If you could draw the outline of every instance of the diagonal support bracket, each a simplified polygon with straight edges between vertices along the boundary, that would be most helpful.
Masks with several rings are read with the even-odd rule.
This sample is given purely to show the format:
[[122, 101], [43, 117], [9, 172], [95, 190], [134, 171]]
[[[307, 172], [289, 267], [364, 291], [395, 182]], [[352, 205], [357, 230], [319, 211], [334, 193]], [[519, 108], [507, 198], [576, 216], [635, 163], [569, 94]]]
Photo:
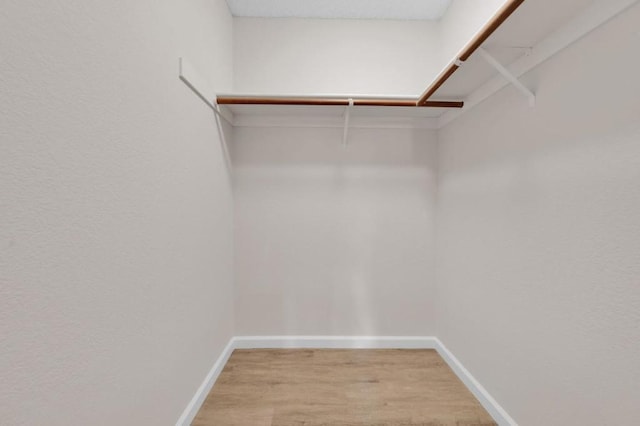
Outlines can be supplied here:
[[532, 107], [534, 107], [536, 103], [536, 97], [534, 93], [530, 90], [515, 76], [504, 66], [497, 60], [485, 49], [481, 47], [478, 49], [478, 53], [482, 56], [484, 60], [492, 66], [504, 77], [521, 92], [528, 98], [529, 104]]
[[231, 170], [231, 162], [227, 142], [225, 136], [222, 119], [233, 125], [230, 119], [225, 116], [217, 102], [217, 98], [211, 87], [208, 85], [206, 80], [202, 79], [193, 67], [183, 58], [179, 58], [179, 79], [184, 82], [186, 86], [192, 90], [205, 104], [211, 108], [214, 113], [216, 124], [222, 147], [224, 156], [228, 169]]
[[226, 142], [224, 130], [221, 118], [227, 120], [220, 109], [220, 107], [217, 102], [217, 99], [215, 99], [210, 103], [214, 112], [219, 135], [220, 136], [223, 147], [227, 148], [227, 142]]

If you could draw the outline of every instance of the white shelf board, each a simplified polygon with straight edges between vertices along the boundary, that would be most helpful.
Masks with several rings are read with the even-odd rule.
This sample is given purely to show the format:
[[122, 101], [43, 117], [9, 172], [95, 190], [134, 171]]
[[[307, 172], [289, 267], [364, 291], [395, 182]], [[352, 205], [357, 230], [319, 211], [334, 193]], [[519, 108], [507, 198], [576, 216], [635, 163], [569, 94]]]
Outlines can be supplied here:
[[[630, 8], [640, 4], [640, 0], [597, 0], [581, 2], [572, 0], [565, 4], [555, 2], [551, 0], [537, 0], [523, 3], [534, 9], [526, 10], [518, 10], [520, 18], [532, 16], [545, 22], [543, 26], [552, 33], [544, 34], [528, 30], [528, 35], [532, 41], [533, 47], [529, 55], [523, 55], [503, 68], [515, 78], [519, 78], [591, 32]], [[464, 97], [465, 107], [461, 109], [448, 111], [439, 118], [438, 128], [444, 127], [511, 83], [504, 76], [497, 73], [494, 76]], [[496, 40], [507, 40], [526, 41], [523, 36], [527, 32], [523, 20], [515, 19], [496, 32], [495, 37], [490, 38], [484, 49]], [[460, 70], [460, 74], [457, 78], [469, 77], [471, 73], [470, 69]], [[560, 7], [557, 14], [550, 12], [556, 6]], [[448, 87], [442, 90], [451, 90], [450, 81], [447, 81]], [[552, 17], [545, 21], [546, 13]], [[535, 93], [536, 87], [530, 89]], [[587, 6], [582, 8], [583, 3]]]
[[[518, 69], [528, 62], [539, 63], [563, 48], [578, 37], [638, 0], [527, 0], [494, 33], [482, 46], [508, 70], [513, 65]], [[435, 108], [352, 106], [350, 127], [440, 128], [491, 95], [493, 86], [500, 87], [497, 82], [507, 81], [477, 51], [469, 59], [434, 95], [432, 99], [465, 101], [465, 109]], [[345, 106], [251, 105], [227, 105], [223, 107], [233, 115], [233, 125], [240, 126], [344, 127]], [[335, 95], [323, 94], [324, 97], [356, 97], [385, 98], [378, 95]]]
[[[523, 3], [492, 35], [482, 46], [505, 67], [531, 52], [528, 48], [532, 48], [545, 38], [560, 28], [591, 5], [595, 0], [528, 0]], [[478, 88], [496, 76], [498, 72], [485, 61], [476, 51], [447, 81], [434, 95], [433, 98], [446, 99], [465, 99]]]

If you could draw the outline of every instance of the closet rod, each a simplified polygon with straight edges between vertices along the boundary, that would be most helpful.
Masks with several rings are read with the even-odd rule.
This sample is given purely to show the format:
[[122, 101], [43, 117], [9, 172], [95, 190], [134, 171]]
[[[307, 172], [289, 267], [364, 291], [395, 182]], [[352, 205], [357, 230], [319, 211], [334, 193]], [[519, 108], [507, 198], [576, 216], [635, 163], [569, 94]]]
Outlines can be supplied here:
[[430, 98], [462, 65], [511, 15], [525, 0], [509, 0], [465, 47], [456, 59], [448, 67], [444, 69], [434, 82], [430, 85], [420, 97], [418, 101], [418, 106], [424, 106], [428, 103]]
[[[330, 106], [348, 106], [350, 103], [350, 98], [313, 96], [306, 97], [254, 96], [244, 96], [225, 95], [217, 97], [217, 104], [222, 105], [307, 105], [321, 106], [325, 105]], [[360, 106], [378, 106], [401, 107], [414, 107], [418, 106], [423, 107], [448, 108], [462, 108], [464, 103], [461, 101], [443, 101], [431, 100], [417, 106], [417, 98], [383, 98], [385, 97], [374, 98], [360, 97], [362, 98], [353, 97], [353, 105]]]

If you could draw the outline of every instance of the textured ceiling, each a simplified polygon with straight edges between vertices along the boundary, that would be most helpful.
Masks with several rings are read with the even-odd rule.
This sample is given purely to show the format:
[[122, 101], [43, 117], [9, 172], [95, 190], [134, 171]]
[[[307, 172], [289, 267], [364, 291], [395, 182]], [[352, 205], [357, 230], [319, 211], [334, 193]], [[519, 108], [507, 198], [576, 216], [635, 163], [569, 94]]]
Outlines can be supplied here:
[[438, 20], [443, 16], [452, 0], [227, 0], [230, 10], [234, 16], [257, 17], [286, 17], [319, 18], [368, 19], [402, 19], [425, 20]]

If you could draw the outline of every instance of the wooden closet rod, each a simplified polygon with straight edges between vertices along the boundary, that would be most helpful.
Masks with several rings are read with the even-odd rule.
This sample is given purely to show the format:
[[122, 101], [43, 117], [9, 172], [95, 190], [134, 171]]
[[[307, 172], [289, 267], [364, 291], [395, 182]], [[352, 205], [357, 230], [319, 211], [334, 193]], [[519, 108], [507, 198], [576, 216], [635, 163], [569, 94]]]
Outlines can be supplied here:
[[223, 95], [217, 97], [217, 103], [221, 105], [283, 105], [346, 106], [350, 105], [367, 106], [412, 107], [461, 108], [465, 105], [462, 101], [447, 101], [429, 100], [433, 95], [456, 71], [511, 15], [525, 0], [509, 0], [469, 43], [464, 48], [457, 59], [444, 70], [419, 98], [365, 97], [347, 98], [343, 96], [257, 96], [239, 95]]
[[423, 106], [428, 103], [430, 98], [456, 71], [491, 35], [496, 31], [525, 0], [509, 0], [498, 12], [465, 47], [459, 57], [442, 72], [438, 77], [425, 91], [420, 97], [418, 101], [418, 106]]
[[[321, 106], [323, 105], [332, 106], [346, 106], [350, 105], [350, 98], [335, 97], [315, 97], [311, 96], [307, 97], [249, 96], [217, 96], [217, 103], [221, 105], [307, 105]], [[352, 98], [353, 105], [362, 106], [379, 106], [402, 107], [414, 107], [459, 108], [463, 107], [463, 101], [441, 101], [431, 100], [420, 105], [417, 105], [417, 99], [385, 98]]]

